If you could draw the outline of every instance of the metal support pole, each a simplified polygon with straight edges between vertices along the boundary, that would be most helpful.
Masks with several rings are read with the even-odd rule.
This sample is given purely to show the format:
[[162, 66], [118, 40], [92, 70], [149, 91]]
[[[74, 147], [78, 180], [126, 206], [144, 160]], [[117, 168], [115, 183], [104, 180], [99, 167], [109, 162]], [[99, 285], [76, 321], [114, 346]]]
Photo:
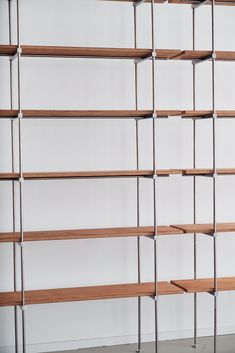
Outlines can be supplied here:
[[152, 121], [153, 143], [153, 200], [154, 222], [154, 277], [155, 293], [154, 297], [155, 313], [155, 353], [158, 353], [159, 334], [158, 333], [158, 273], [157, 264], [158, 260], [157, 257], [158, 243], [157, 220], [157, 203], [156, 190], [157, 188], [156, 181], [157, 183], [156, 166], [156, 120], [157, 116], [156, 111], [156, 97], [155, 99], [156, 91], [156, 76], [155, 78], [156, 71], [155, 67], [156, 63], [155, 38], [155, 4], [153, 0], [151, 2], [151, 22], [152, 44], [152, 102], [153, 114]]
[[[15, 353], [18, 353], [19, 349], [18, 348], [19, 344], [18, 333], [18, 313], [17, 306], [14, 306], [14, 325]], [[15, 162], [14, 139], [14, 120], [12, 119], [10, 123], [11, 124], [10, 128], [11, 134], [11, 159], [12, 163], [11, 168], [13, 174], [15, 171]], [[13, 243], [13, 271], [14, 287], [14, 291], [18, 290], [17, 289], [17, 254], [16, 243]], [[16, 182], [12, 181], [12, 229], [14, 233], [16, 230], [16, 224], [15, 211], [16, 207], [15, 198], [15, 183]], [[12, 0], [8, 0], [8, 13], [9, 35], [9, 45], [13, 44], [12, 43]], [[12, 59], [9, 60], [10, 66], [10, 108], [12, 111], [13, 107], [13, 76]]]
[[22, 341], [23, 353], [26, 353], [26, 325], [25, 302], [25, 288], [24, 253], [24, 235], [23, 212], [23, 167], [22, 144], [22, 117], [23, 119], [22, 111], [21, 88], [21, 58], [20, 35], [20, 8], [19, 4], [20, 0], [16, 0], [17, 8], [17, 47], [18, 45], [17, 54], [17, 58], [18, 80], [18, 137], [19, 159], [19, 172], [20, 176], [19, 181], [19, 208], [20, 230], [20, 257], [21, 269], [20, 267], [21, 273], [21, 303], [22, 325]]
[[[138, 297], [138, 342], [137, 353], [139, 353], [142, 351], [141, 328], [141, 314], [142, 306], [141, 297]], [[137, 227], [141, 226], [140, 225], [140, 179], [141, 178], [137, 177], [136, 182], [136, 213]], [[139, 171], [139, 122], [137, 118], [135, 122], [136, 144], [136, 167]], [[137, 259], [138, 283], [142, 282], [141, 281], [141, 264], [140, 237], [137, 236]], [[138, 110], [138, 66], [137, 62], [134, 62], [135, 92], [135, 109]], [[137, 8], [134, 3], [133, 9], [134, 7], [134, 47], [137, 48]]]
[[[197, 348], [197, 297], [197, 293], [194, 293], [194, 337], [193, 348]], [[193, 119], [193, 167], [195, 170], [196, 166], [196, 121], [197, 120]], [[197, 177], [193, 176], [193, 221], [195, 225], [196, 223], [196, 178]], [[196, 108], [196, 66], [193, 62], [193, 110], [197, 109]], [[194, 279], [198, 278], [197, 277], [197, 235], [195, 232], [194, 237], [194, 246], [193, 244], [194, 250]], [[193, 34], [193, 50], [195, 50], [195, 34], [196, 36], [195, 29], [195, 9], [193, 6], [192, 10]]]
[[217, 172], [216, 165], [217, 167], [216, 158], [216, 120], [217, 116], [215, 106], [215, 65], [216, 61], [215, 42], [215, 0], [212, 0], [211, 7], [212, 29], [212, 103], [213, 117], [212, 121], [213, 135], [213, 236], [214, 234], [213, 241], [213, 245], [214, 279], [214, 353], [218, 352], [217, 351], [217, 296], [218, 292], [217, 279], [217, 229], [216, 206], [216, 188]]

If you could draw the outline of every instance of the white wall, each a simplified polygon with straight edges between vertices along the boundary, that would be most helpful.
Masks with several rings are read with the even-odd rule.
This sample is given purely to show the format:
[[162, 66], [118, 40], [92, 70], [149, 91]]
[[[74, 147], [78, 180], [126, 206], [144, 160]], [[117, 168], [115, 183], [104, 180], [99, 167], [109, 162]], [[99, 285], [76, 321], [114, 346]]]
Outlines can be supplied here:
[[[134, 71], [132, 62], [116, 60], [50, 59], [24, 58], [22, 66], [23, 109], [134, 109]], [[30, 171], [135, 169], [135, 133], [133, 121], [68, 121], [24, 121], [23, 140], [24, 169]], [[134, 226], [136, 221], [136, 184], [133, 179], [25, 182], [25, 230], [52, 229], [68, 229], [90, 227]], [[133, 9], [131, 4], [108, 1], [82, 0], [22, 0], [22, 44], [124, 47], [133, 47]], [[100, 239], [29, 244], [25, 248], [26, 285], [27, 289], [62, 287], [132, 282], [137, 280], [135, 239]], [[27, 308], [27, 338], [30, 352], [56, 350], [136, 341], [137, 323], [137, 299], [116, 300], [33, 306]], [[192, 121], [176, 119], [157, 122], [157, 168], [171, 168], [192, 167]], [[157, 67], [157, 104], [160, 109], [192, 109], [192, 64], [185, 62], [158, 62]], [[156, 5], [156, 47], [161, 48], [192, 49], [192, 12], [189, 6], [164, 5]], [[158, 180], [158, 207], [160, 224], [185, 223], [192, 222], [192, 179], [174, 176]], [[171, 237], [159, 239], [159, 280], [193, 277], [193, 236]], [[162, 297], [160, 301], [160, 331], [162, 339], [192, 336], [193, 322], [193, 296], [186, 295]], [[234, 109], [235, 63], [217, 63], [216, 68], [216, 109]], [[216, 7], [216, 50], [234, 50], [235, 12], [234, 7]], [[218, 167], [234, 167], [235, 120], [218, 121]], [[218, 221], [234, 221], [234, 207], [235, 177], [221, 177], [218, 181]], [[211, 121], [197, 121], [197, 167], [212, 166]], [[232, 233], [219, 236], [219, 276], [234, 275], [234, 252], [235, 240]], [[197, 109], [210, 109], [210, 63], [197, 66]], [[229, 333], [235, 330], [235, 318], [231, 309], [234, 304], [233, 292], [219, 295], [219, 333]], [[12, 245], [5, 244], [0, 246], [0, 291], [13, 290]], [[211, 221], [212, 211], [210, 178], [198, 178], [198, 222]], [[0, 313], [0, 353], [10, 352], [13, 344], [13, 308], [1, 308]], [[198, 237], [198, 275], [203, 277], [212, 276], [212, 240], [202, 235]], [[210, 49], [210, 7], [197, 9], [197, 49]], [[1, 231], [10, 231], [12, 226], [11, 211], [11, 184], [3, 181], [0, 185], [0, 217]], [[206, 294], [199, 294], [199, 333], [203, 335], [212, 334], [213, 298]], [[151, 108], [151, 63], [144, 63], [140, 68], [139, 108]], [[150, 48], [150, 7], [146, 4], [138, 9], [138, 46]], [[141, 225], [152, 225], [152, 182], [144, 179], [141, 183]], [[1, 172], [10, 170], [10, 122], [0, 121]], [[151, 169], [151, 121], [141, 121], [141, 167]], [[149, 239], [142, 239], [142, 281], [153, 279], [153, 242]], [[0, 108], [9, 108], [9, 60], [0, 58]], [[143, 301], [143, 340], [152, 340], [154, 331], [153, 302], [146, 297]], [[7, 22], [7, 0], [0, 0], [0, 43], [8, 43]]]

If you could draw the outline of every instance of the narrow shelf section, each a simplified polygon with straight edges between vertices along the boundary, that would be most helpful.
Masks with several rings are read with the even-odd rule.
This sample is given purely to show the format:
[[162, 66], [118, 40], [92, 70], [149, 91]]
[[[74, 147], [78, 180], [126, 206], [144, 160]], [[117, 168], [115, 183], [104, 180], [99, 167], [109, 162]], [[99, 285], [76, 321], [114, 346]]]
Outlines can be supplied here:
[[[201, 175], [201, 176], [208, 175], [212, 175], [213, 173], [213, 169], [183, 169], [182, 171], [182, 175], [188, 176], [192, 176]], [[216, 171], [217, 174], [220, 175], [234, 175], [235, 173], [235, 168], [217, 168]]]
[[[182, 118], [192, 118], [190, 119], [197, 118], [203, 118], [212, 117], [213, 111], [211, 110], [188, 110], [182, 112]], [[234, 118], [235, 116], [235, 110], [217, 110], [216, 113], [218, 118]]]
[[[111, 171], [85, 171], [77, 172], [73, 171], [69, 172], [68, 171], [64, 172], [27, 172], [23, 173], [23, 178], [26, 180], [36, 180], [59, 179], [70, 179], [93, 178], [118, 178], [125, 177], [123, 178], [134, 177], [150, 177], [154, 174], [152, 170], [116, 170]], [[21, 174], [18, 173], [0, 173], [0, 180], [18, 180]], [[160, 169], [156, 171], [156, 175], [163, 176], [168, 176], [171, 174], [177, 174], [182, 173], [178, 170], [170, 169]]]
[[[212, 55], [212, 51], [200, 50], [183, 50], [185, 51], [181, 51], [181, 53], [173, 58], [175, 60], [202, 60]], [[233, 51], [216, 51], [216, 60], [221, 61], [234, 61], [235, 59], [235, 52]]]
[[[96, 300], [106, 299], [127, 298], [135, 297], [152, 296], [154, 295], [154, 283], [149, 282], [147, 283], [140, 283], [113, 285], [81, 287], [79, 288], [65, 288], [55, 289], [37, 290], [25, 291], [25, 305], [52, 303], [67, 302], [79, 301]], [[0, 292], [0, 307], [7, 306], [21, 305], [21, 292]], [[183, 290], [176, 286], [168, 282], [158, 282], [158, 295], [170, 295], [183, 293]]]
[[[96, 118], [100, 119], [105, 118], [111, 118], [136, 119], [140, 119], [152, 117], [154, 111], [150, 110], [22, 110], [23, 118], [34, 119], [55, 118]], [[178, 117], [190, 119], [205, 118], [212, 117], [213, 111], [211, 110], [188, 110], [184, 111], [180, 110], [158, 110], [156, 111], [158, 119], [159, 118]], [[0, 111], [0, 119], [13, 118], [17, 118], [18, 114], [18, 110], [11, 110], [5, 109]], [[216, 112], [218, 118], [235, 118], [235, 110], [218, 110]]]
[[[201, 0], [170, 0], [166, 1], [171, 4], [171, 3], [176, 4], [183, 4], [181, 5], [188, 4], [199, 4], [203, 2], [203, 0], [199, 1]], [[215, 0], [215, 5], [229, 6], [233, 6], [235, 5], [235, 1], [233, 0]], [[204, 4], [209, 6], [211, 3], [209, 0], [208, 2]]]
[[[24, 241], [40, 241], [63, 240], [82, 239], [105, 238], [127, 237], [146, 236], [154, 236], [154, 226], [144, 226], [142, 227], [133, 227], [111, 228], [86, 229], [70, 230], [60, 230], [38, 231], [29, 231], [24, 232]], [[13, 242], [19, 242], [21, 237], [19, 232], [5, 232], [0, 234], [0, 243]], [[175, 227], [165, 226], [157, 226], [158, 235], [169, 235], [184, 234], [183, 230], [181, 230]]]
[[[213, 231], [213, 225], [212, 223], [208, 224], [209, 223], [205, 224], [185, 224], [175, 225], [171, 225], [172, 227], [177, 228], [185, 233], [189, 233], [192, 234], [196, 233], [211, 234]], [[235, 223], [217, 223], [216, 228], [218, 233], [219, 232], [235, 232]]]
[[[210, 278], [206, 279], [202, 279], [178, 280], [174, 280], [170, 282], [175, 285], [184, 290], [184, 292], [191, 293], [207, 292], [209, 293], [214, 291], [214, 280], [213, 278]], [[218, 291], [228, 291], [235, 290], [235, 277], [227, 277], [223, 278], [218, 278]]]

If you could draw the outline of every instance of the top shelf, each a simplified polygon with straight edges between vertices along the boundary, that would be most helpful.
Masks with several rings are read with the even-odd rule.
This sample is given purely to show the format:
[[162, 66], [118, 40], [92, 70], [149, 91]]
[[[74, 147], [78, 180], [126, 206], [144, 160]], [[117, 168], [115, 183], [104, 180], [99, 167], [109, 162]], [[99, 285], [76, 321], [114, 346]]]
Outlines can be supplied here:
[[[79, 58], [123, 59], [143, 59], [150, 58], [152, 54], [151, 48], [116, 48], [94, 47], [51, 46], [50, 46], [23, 45], [21, 46], [22, 52], [22, 56], [27, 57], [38, 57]], [[204, 50], [188, 50], [166, 49], [156, 49], [156, 60], [183, 60], [192, 61], [196, 60], [201, 61], [207, 59], [212, 53], [212, 51]], [[235, 61], [235, 51], [216, 51], [217, 59], [219, 61]], [[17, 45], [0, 45], [0, 56], [14, 56], [17, 52]]]

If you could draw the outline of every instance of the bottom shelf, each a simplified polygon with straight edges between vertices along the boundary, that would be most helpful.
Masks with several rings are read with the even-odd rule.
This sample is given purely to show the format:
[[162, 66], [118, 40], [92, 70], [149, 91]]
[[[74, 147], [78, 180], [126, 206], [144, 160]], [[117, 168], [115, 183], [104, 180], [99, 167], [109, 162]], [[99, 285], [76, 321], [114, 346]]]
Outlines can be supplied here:
[[[177, 286], [187, 293], [211, 292], [215, 291], [214, 290], [214, 279], [212, 278], [207, 278], [205, 279], [199, 279], [181, 280], [177, 280], [171, 281], [171, 283]], [[218, 278], [218, 291], [226, 291], [235, 290], [235, 277], [227, 277], [223, 278]]]
[[[125, 298], [133, 297], [154, 296], [155, 292], [155, 287], [154, 282], [148, 282], [146, 283], [137, 283], [113, 285], [81, 287], [79, 288], [65, 288], [55, 289], [35, 290], [25, 291], [25, 305], [66, 302], [106, 299]], [[21, 305], [21, 292], [2, 292], [0, 295], [0, 307], [7, 306]], [[179, 294], [183, 293], [183, 290], [176, 286], [168, 282], [158, 282], [158, 295], [164, 295]]]

